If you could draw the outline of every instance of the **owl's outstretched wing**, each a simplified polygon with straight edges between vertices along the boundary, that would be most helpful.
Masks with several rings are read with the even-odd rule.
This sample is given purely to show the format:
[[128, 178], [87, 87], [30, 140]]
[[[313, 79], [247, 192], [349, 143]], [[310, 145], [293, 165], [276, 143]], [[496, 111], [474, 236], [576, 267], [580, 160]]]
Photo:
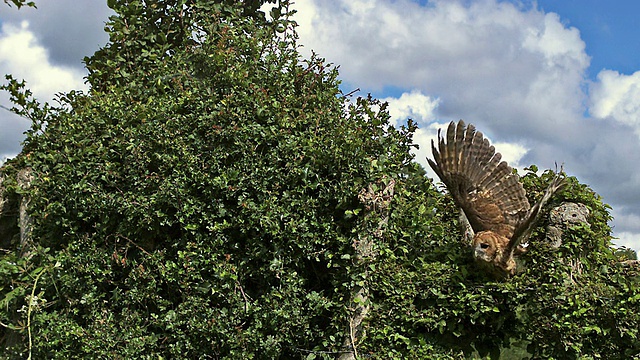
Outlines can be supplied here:
[[562, 166], [558, 172], [556, 168], [555, 176], [548, 186], [540, 200], [532, 207], [529, 210], [514, 230], [514, 233], [511, 240], [505, 249], [505, 253], [509, 254], [513, 253], [518, 245], [529, 237], [534, 227], [538, 222], [543, 214], [542, 210], [546, 204], [556, 192], [563, 188], [566, 184]]
[[457, 124], [451, 121], [444, 138], [438, 130], [438, 147], [432, 142], [432, 150], [435, 161], [428, 159], [430, 165], [445, 185], [456, 203], [464, 212], [475, 232], [490, 230], [508, 238], [512, 238], [514, 232], [529, 213], [530, 207], [526, 197], [524, 189], [517, 176], [505, 161], [501, 161], [501, 154], [496, 152], [494, 148], [472, 124], [466, 125], [461, 119]]

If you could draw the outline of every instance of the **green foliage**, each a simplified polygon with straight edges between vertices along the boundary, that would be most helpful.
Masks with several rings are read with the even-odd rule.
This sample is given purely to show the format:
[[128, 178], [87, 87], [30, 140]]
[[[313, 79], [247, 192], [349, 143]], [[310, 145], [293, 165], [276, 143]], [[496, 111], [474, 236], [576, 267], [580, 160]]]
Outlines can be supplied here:
[[[227, 358], [282, 357], [286, 358], [342, 351], [346, 317], [345, 302], [359, 277], [351, 256], [362, 220], [358, 191], [384, 176], [397, 177], [411, 160], [409, 152], [413, 127], [399, 130], [389, 126], [386, 107], [371, 99], [348, 100], [339, 91], [336, 69], [318, 57], [300, 61], [285, 4], [271, 15], [281, 15], [268, 22], [264, 15], [246, 16], [246, 7], [231, 2], [193, 1], [110, 1], [116, 13], [107, 26], [112, 41], [87, 61], [91, 92], [62, 94], [59, 108], [38, 105], [22, 83], [11, 79], [4, 88], [11, 93], [18, 112], [35, 123], [25, 142], [22, 160], [35, 176], [29, 196], [37, 247], [50, 250], [51, 257], [24, 258], [25, 265], [11, 265], [8, 256], [3, 263], [14, 270], [2, 283], [21, 290], [16, 294], [2, 292], [8, 305], [1, 318], [4, 323], [25, 322], [25, 314], [6, 311], [22, 308], [35, 281], [19, 281], [39, 267], [49, 266], [37, 284], [38, 303], [29, 302], [31, 327], [18, 329], [23, 337], [31, 329], [33, 341], [29, 348], [35, 358], [99, 357], [143, 358], [151, 355], [175, 358], [223, 357]], [[10, 349], [16, 354], [27, 352], [26, 340]]]
[[24, 6], [36, 8], [35, 2], [31, 1], [19, 0], [4, 0], [5, 4], [9, 6], [10, 8], [11, 4], [12, 4], [16, 6], [19, 10], [22, 6]]
[[[415, 123], [398, 128], [390, 126], [386, 105], [368, 97], [352, 101], [340, 92], [337, 69], [317, 56], [303, 61], [297, 52], [296, 35], [285, 0], [271, 12], [272, 21], [257, 10], [262, 1], [116, 0], [107, 2], [116, 12], [107, 25], [111, 42], [86, 60], [90, 93], [72, 92], [59, 96], [59, 106], [37, 103], [23, 83], [10, 77], [2, 88], [10, 93], [17, 113], [33, 120], [21, 155], [3, 167], [11, 194], [28, 197], [33, 226], [33, 243], [24, 247], [16, 241], [0, 255], [0, 312], [7, 357], [64, 358], [334, 358], [343, 351], [353, 290], [365, 285], [370, 293], [366, 336], [355, 344], [362, 357], [459, 359], [596, 358], [627, 359], [639, 353], [638, 274], [618, 265], [621, 255], [610, 249], [609, 209], [591, 189], [573, 178], [551, 206], [567, 201], [584, 203], [591, 211], [589, 224], [565, 231], [561, 248], [553, 251], [545, 242], [545, 224], [539, 224], [522, 259], [524, 271], [509, 279], [496, 282], [477, 269], [457, 227], [458, 211], [449, 197], [438, 190], [410, 154]], [[391, 179], [397, 181], [390, 216], [370, 259], [357, 259], [353, 245], [376, 230], [381, 221], [358, 200], [359, 191]], [[554, 174], [532, 168], [521, 178], [533, 203], [541, 195]], [[28, 189], [20, 188], [14, 178], [21, 168], [30, 168], [35, 178]]]
[[[590, 209], [589, 226], [574, 227], [564, 234], [561, 249], [550, 249], [545, 240], [546, 223], [540, 224], [529, 243], [528, 252], [520, 257], [525, 270], [506, 281], [496, 281], [483, 275], [471, 260], [471, 255], [455, 225], [458, 212], [448, 197], [442, 197], [424, 182], [419, 189], [406, 190], [414, 201], [397, 206], [390, 229], [388, 247], [382, 253], [388, 257], [378, 259], [377, 270], [371, 281], [374, 297], [375, 313], [371, 315], [370, 339], [365, 348], [377, 357], [526, 359], [531, 358], [594, 358], [627, 359], [640, 353], [638, 334], [640, 318], [635, 310], [640, 299], [638, 276], [621, 267], [610, 245], [608, 206], [587, 186], [570, 177], [569, 184], [549, 207], [555, 206], [564, 201], [581, 202]], [[549, 170], [538, 176], [533, 166], [522, 178], [531, 202], [541, 196], [554, 174]]]
[[616, 249], [615, 254], [621, 261], [632, 260], [638, 260], [637, 253], [632, 249], [624, 247], [623, 247]]

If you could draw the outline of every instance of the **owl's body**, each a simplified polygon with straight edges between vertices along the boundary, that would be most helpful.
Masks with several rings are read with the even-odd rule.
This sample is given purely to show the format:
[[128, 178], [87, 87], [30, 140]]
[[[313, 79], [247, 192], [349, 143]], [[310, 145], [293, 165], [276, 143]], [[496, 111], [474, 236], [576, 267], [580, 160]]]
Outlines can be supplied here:
[[445, 185], [457, 205], [462, 209], [464, 216], [472, 231], [472, 246], [475, 259], [507, 275], [513, 275], [517, 269], [514, 256], [519, 250], [519, 245], [528, 235], [533, 224], [537, 221], [543, 206], [549, 199], [563, 184], [563, 178], [557, 176], [549, 187], [540, 201], [532, 208], [528, 202], [525, 191], [517, 176], [490, 144], [472, 124], [466, 125], [461, 119], [457, 124], [451, 121], [444, 139], [438, 131], [438, 148], [432, 143], [432, 150], [435, 161], [428, 159], [430, 165]]

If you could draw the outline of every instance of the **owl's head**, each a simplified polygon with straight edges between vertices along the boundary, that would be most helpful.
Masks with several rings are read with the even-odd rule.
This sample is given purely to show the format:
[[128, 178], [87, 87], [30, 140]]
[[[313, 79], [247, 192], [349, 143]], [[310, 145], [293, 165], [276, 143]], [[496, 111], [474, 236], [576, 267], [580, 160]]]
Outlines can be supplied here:
[[491, 264], [498, 267], [503, 271], [509, 274], [513, 274], [516, 266], [515, 261], [512, 257], [505, 262], [501, 259], [504, 252], [509, 243], [509, 239], [506, 237], [492, 231], [482, 231], [475, 234], [472, 245], [476, 261], [483, 262], [488, 265]]
[[501, 235], [491, 231], [483, 231], [476, 233], [473, 239], [473, 243], [474, 259], [487, 262], [494, 262], [494, 260], [502, 254], [508, 243], [509, 239]]

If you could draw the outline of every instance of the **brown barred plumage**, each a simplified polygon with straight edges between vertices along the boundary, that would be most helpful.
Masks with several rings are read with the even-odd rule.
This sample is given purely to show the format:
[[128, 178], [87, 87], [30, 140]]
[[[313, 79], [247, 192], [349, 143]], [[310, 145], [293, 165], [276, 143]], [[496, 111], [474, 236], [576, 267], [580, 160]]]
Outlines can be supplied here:
[[501, 154], [496, 152], [494, 148], [472, 124], [467, 125], [461, 120], [457, 123], [451, 122], [444, 137], [438, 130], [438, 147], [432, 142], [432, 150], [434, 161], [427, 159], [430, 165], [446, 186], [454, 201], [462, 209], [474, 233], [473, 239], [474, 257], [479, 261], [490, 265], [500, 272], [510, 275], [515, 273], [516, 267], [514, 256], [519, 244], [528, 236], [533, 225], [538, 220], [543, 206], [549, 199], [564, 184], [564, 178], [559, 174], [550, 185], [541, 200], [532, 208], [528, 202], [525, 191], [517, 176], [506, 162], [501, 160]]

